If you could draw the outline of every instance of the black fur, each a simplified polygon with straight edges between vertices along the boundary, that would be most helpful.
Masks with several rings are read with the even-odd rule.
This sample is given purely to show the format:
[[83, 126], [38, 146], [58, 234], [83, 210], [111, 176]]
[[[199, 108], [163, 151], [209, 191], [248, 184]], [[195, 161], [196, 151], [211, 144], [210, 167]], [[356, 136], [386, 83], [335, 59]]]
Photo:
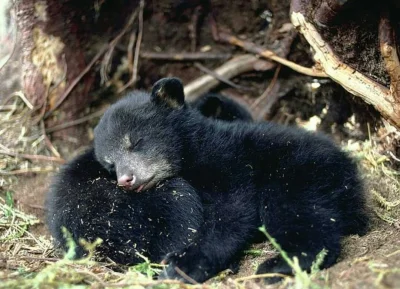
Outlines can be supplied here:
[[254, 121], [249, 111], [243, 106], [231, 99], [225, 96], [218, 94], [206, 94], [193, 101], [191, 104], [192, 107], [200, 111], [204, 116], [216, 119], [228, 121], [237, 121], [235, 120], [244, 121]]
[[[183, 279], [173, 268], [178, 267], [193, 279], [202, 282], [227, 267], [257, 235], [259, 226], [263, 225], [289, 255], [299, 257], [301, 268], [308, 269], [318, 253], [324, 248], [329, 250], [322, 267], [328, 267], [335, 263], [340, 251], [340, 238], [348, 234], [364, 233], [367, 227], [367, 218], [362, 187], [355, 164], [326, 137], [294, 128], [285, 127], [271, 123], [224, 122], [207, 119], [197, 111], [189, 108], [182, 101], [183, 87], [178, 85], [178, 79], [163, 79], [155, 84], [150, 100], [139, 103], [131, 96], [119, 101], [107, 111], [95, 130], [95, 146], [96, 156], [103, 164], [105, 158], [119, 170], [135, 175], [145, 176], [143, 183], [135, 184], [151, 188], [160, 180], [175, 176], [184, 177], [197, 191], [201, 197], [205, 211], [204, 220], [193, 242], [185, 248], [169, 254], [167, 260], [170, 265], [162, 277]], [[287, 274], [291, 273], [291, 268], [278, 256], [260, 265], [258, 273], [274, 272]], [[126, 149], [118, 144], [123, 136], [129, 138], [131, 143], [137, 143], [140, 139], [139, 145]], [[114, 153], [111, 157], [107, 154], [112, 144]]]

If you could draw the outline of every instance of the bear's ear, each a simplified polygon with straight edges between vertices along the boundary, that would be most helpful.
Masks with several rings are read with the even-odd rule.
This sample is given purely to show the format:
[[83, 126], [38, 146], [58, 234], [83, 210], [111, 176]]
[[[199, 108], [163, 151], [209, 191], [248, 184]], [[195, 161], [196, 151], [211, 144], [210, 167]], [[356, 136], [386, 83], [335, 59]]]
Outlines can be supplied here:
[[159, 103], [164, 103], [173, 108], [180, 108], [184, 107], [185, 103], [184, 98], [184, 91], [182, 83], [178, 78], [163, 78], [156, 82], [153, 87], [152, 91], [151, 96], [152, 101]]

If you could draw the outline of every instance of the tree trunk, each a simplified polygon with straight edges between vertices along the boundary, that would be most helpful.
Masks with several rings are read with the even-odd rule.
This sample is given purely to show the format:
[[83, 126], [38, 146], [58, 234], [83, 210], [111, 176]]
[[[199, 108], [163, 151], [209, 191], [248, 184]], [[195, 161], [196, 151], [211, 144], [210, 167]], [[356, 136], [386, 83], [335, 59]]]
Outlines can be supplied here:
[[[77, 22], [73, 10], [68, 8], [68, 0], [48, 0], [44, 1], [26, 0], [17, 1], [16, 9], [17, 21], [21, 37], [22, 51], [22, 86], [26, 97], [36, 108], [51, 109], [60, 101], [60, 97], [71, 83], [86, 66], [84, 48], [80, 40], [78, 26], [82, 24]], [[78, 109], [84, 107], [88, 100], [86, 95], [93, 82], [93, 78], [88, 74], [70, 93], [60, 106], [67, 119], [71, 119]]]

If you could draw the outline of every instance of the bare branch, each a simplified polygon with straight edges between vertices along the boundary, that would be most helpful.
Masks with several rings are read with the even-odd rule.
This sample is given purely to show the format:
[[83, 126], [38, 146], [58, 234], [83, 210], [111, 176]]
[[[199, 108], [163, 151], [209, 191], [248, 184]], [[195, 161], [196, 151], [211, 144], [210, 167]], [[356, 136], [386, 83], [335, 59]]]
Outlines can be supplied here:
[[270, 83], [267, 88], [262, 94], [262, 95], [255, 100], [251, 106], [252, 109], [259, 105], [259, 104], [269, 96], [277, 81], [278, 77], [281, 67], [281, 65], [278, 65], [277, 69], [276, 69], [273, 77]]
[[92, 67], [96, 62], [106, 51], [108, 47], [108, 45], [104, 45], [99, 51], [93, 58], [91, 61], [79, 75], [73, 80], [69, 86], [64, 92], [55, 105], [46, 113], [44, 117], [46, 118], [53, 112], [63, 103], [70, 93], [84, 76], [89, 72]]
[[21, 154], [13, 152], [5, 151], [0, 151], [0, 155], [6, 155], [21, 158], [28, 159], [34, 161], [52, 161], [63, 164], [66, 161], [63, 159], [58, 157], [54, 157], [42, 155], [41, 155]]
[[233, 45], [238, 46], [249, 52], [257, 54], [265, 58], [270, 59], [290, 68], [300, 73], [311, 76], [316, 77], [327, 77], [327, 75], [322, 71], [315, 68], [310, 68], [299, 65], [293, 62], [279, 56], [273, 51], [264, 49], [265, 48], [260, 47], [253, 43], [248, 41], [243, 41], [234, 36], [221, 32], [218, 36], [219, 41], [232, 44]]
[[200, 52], [188, 53], [184, 52], [180, 53], [169, 53], [145, 52], [141, 52], [140, 55], [141, 58], [159, 60], [183, 61], [209, 60], [213, 60], [228, 59], [232, 56], [228, 53], [220, 53]]
[[80, 124], [88, 121], [94, 118], [99, 117], [105, 113], [106, 108], [105, 108], [98, 111], [84, 117], [68, 122], [58, 125], [51, 127], [47, 129], [46, 130], [47, 133], [50, 133], [61, 130]]
[[247, 91], [251, 90], [249, 88], [238, 85], [227, 79], [217, 74], [213, 71], [209, 69], [203, 65], [197, 62], [195, 62], [194, 65], [195, 66], [200, 70], [212, 76], [221, 82], [222, 82], [238, 90], [242, 90]]
[[140, 1], [139, 24], [139, 30], [136, 43], [134, 59], [132, 73], [131, 79], [122, 87], [118, 90], [118, 93], [121, 93], [129, 87], [135, 84], [137, 81], [138, 64], [139, 60], [140, 49], [142, 41], [143, 31], [143, 13], [145, 2], [146, 1], [142, 0]]

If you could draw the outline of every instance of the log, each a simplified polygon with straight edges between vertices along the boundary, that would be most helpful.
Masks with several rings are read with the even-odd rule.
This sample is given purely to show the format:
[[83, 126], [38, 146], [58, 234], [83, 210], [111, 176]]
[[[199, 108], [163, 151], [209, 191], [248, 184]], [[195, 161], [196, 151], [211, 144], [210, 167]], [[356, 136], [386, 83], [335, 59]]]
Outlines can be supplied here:
[[[258, 59], [256, 56], [250, 55], [243, 55], [234, 58], [228, 61], [221, 66], [214, 70], [214, 73], [220, 76], [225, 79], [230, 79], [243, 73], [255, 70], [263, 70], [263, 71], [271, 69], [275, 67], [275, 63], [270, 62]], [[221, 82], [213, 76], [207, 74], [187, 84], [184, 89], [185, 94], [187, 101], [192, 101], [203, 94], [208, 92], [219, 84]]]

